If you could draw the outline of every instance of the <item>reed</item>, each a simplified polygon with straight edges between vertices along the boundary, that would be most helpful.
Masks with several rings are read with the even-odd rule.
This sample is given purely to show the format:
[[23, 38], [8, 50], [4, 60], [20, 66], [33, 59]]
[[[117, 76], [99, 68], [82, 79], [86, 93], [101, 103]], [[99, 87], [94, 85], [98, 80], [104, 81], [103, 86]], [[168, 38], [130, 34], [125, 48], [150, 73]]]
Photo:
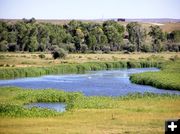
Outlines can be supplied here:
[[144, 85], [150, 85], [159, 88], [171, 90], [179, 90], [180, 92], [180, 61], [175, 61], [177, 62], [169, 62], [161, 66], [161, 71], [157, 72], [147, 72], [136, 74], [131, 75], [130, 78], [131, 82]]
[[162, 63], [161, 62], [153, 61], [115, 61], [111, 62], [90, 62], [84, 63], [62, 64], [49, 67], [30, 67], [20, 68], [16, 67], [12, 68], [0, 68], [0, 79], [12, 79], [22, 77], [34, 77], [43, 75], [54, 74], [59, 74], [78, 73], [83, 73], [86, 71], [102, 70], [106, 70], [116, 68], [130, 68], [149, 67], [160, 67], [158, 66]]

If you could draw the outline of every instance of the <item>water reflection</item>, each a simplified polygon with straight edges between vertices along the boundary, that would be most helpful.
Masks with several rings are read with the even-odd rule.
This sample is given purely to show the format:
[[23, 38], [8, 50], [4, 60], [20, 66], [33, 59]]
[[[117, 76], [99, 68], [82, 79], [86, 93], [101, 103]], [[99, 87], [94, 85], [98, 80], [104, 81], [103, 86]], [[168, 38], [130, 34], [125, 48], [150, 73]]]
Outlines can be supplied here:
[[55, 110], [59, 112], [64, 112], [66, 109], [65, 110], [66, 106], [64, 103], [32, 103], [30, 104], [25, 105], [26, 108], [38, 107], [42, 108], [46, 108]]

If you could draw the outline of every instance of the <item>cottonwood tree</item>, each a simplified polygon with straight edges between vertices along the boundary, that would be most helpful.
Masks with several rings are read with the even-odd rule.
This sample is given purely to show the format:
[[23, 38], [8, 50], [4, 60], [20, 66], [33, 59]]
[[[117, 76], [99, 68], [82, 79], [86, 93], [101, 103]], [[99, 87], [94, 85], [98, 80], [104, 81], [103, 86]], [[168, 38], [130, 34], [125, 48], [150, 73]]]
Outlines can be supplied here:
[[139, 23], [135, 22], [130, 22], [132, 23], [127, 24], [126, 28], [129, 35], [129, 36], [128, 38], [130, 42], [136, 46], [136, 50], [139, 51], [141, 50], [142, 43], [143, 43], [146, 36], [146, 32], [145, 29], [143, 29]]
[[152, 44], [153, 50], [154, 52], [158, 52], [161, 51], [162, 48], [161, 43], [164, 39], [164, 35], [160, 27], [155, 25], [156, 26], [150, 26], [150, 29], [149, 34], [152, 38]]
[[87, 39], [87, 42], [86, 42], [88, 46], [88, 48], [94, 51], [95, 51], [97, 44], [96, 36], [92, 34], [90, 34]]
[[105, 21], [103, 24], [103, 29], [104, 33], [107, 37], [108, 43], [109, 43], [112, 50], [115, 49], [116, 51], [118, 47], [119, 49], [121, 42], [122, 44], [123, 40], [124, 27], [117, 23], [118, 22], [112, 21]]

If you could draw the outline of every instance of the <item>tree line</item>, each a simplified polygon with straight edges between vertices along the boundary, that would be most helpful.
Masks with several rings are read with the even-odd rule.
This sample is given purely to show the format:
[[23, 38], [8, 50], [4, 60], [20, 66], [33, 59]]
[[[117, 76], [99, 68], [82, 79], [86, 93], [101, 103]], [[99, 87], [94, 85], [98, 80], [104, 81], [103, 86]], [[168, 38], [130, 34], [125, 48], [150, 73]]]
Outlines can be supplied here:
[[106, 21], [102, 23], [85, 22], [74, 20], [71, 21], [67, 24], [61, 25], [57, 25], [49, 23], [39, 23], [33, 18], [31, 19], [23, 19], [15, 23], [11, 23], [0, 21], [0, 51], [26, 51], [30, 52], [41, 51], [49, 51], [54, 52], [57, 50], [66, 51], [70, 53], [75, 53], [80, 52], [84, 53], [89, 52], [95, 52], [100, 51], [106, 53], [113, 51], [123, 51], [132, 52], [136, 51], [141, 52], [150, 52], [173, 51], [180, 51], [180, 31], [172, 31], [171, 33], [167, 33], [163, 32], [159, 26], [154, 25], [150, 26], [148, 30], [142, 27], [139, 23], [135, 22], [127, 23], [126, 27], [115, 21], [111, 20]]

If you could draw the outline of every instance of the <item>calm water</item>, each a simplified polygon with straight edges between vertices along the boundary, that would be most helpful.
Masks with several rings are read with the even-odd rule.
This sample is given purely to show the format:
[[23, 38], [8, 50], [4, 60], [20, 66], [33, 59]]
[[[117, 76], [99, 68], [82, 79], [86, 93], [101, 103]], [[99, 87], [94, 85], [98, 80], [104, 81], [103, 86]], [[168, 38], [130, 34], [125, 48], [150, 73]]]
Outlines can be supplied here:
[[114, 70], [94, 71], [88, 72], [85, 74], [80, 74], [58, 75], [49, 75], [40, 77], [32, 78], [24, 78], [12, 80], [0, 80], [0, 86], [17, 86], [25, 88], [38, 89], [52, 88], [57, 89], [61, 89], [65, 91], [79, 91], [83, 93], [88, 96], [116, 96], [125, 95], [129, 93], [139, 92], [142, 93], [146, 92], [161, 93], [171, 93], [180, 94], [180, 92], [179, 91], [175, 91], [159, 89], [149, 86], [139, 85], [131, 83], [129, 79], [129, 75], [135, 73], [145, 72], [150, 71], [159, 71], [159, 69], [155, 68], [135, 68], [133, 69], [122, 69]]
[[33, 103], [25, 105], [26, 108], [38, 107], [42, 108], [46, 108], [55, 110], [59, 112], [64, 112], [65, 110], [66, 105], [63, 103]]

